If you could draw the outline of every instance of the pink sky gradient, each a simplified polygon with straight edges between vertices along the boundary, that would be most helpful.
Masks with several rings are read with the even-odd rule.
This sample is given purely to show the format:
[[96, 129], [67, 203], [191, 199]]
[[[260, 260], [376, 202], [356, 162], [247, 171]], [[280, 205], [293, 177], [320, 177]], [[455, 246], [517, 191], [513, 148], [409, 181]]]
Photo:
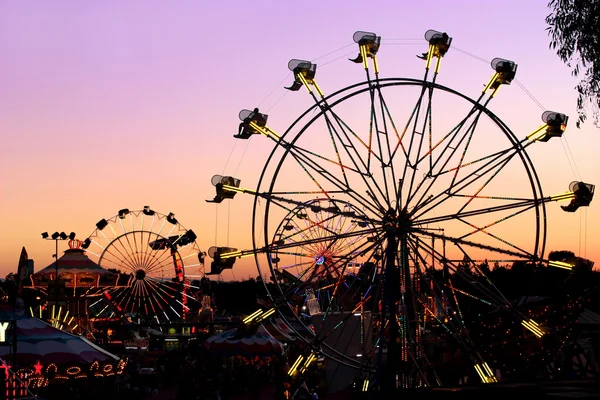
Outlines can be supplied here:
[[[55, 243], [41, 240], [40, 232], [73, 231], [83, 240], [94, 230], [96, 221], [113, 216], [121, 208], [136, 210], [148, 205], [165, 215], [172, 211], [184, 226], [197, 232], [199, 246], [228, 245], [242, 249], [251, 247], [250, 213], [253, 199], [241, 196], [217, 206], [204, 202], [215, 195], [210, 179], [215, 173], [237, 175], [245, 187], [253, 188], [272, 145], [262, 141], [235, 142], [239, 110], [259, 106], [269, 110], [270, 126], [282, 132], [312, 101], [303, 92], [291, 93], [282, 88], [292, 83], [286, 63], [293, 58], [319, 60], [319, 85], [328, 93], [364, 79], [364, 72], [346, 59], [358, 51], [351, 38], [355, 30], [372, 31], [383, 37], [378, 57], [383, 76], [421, 78], [424, 64], [414, 56], [428, 50], [423, 35], [428, 29], [444, 30], [453, 38], [452, 47], [443, 61], [440, 82], [474, 98], [494, 71], [483, 61], [501, 57], [519, 63], [517, 79], [544, 108], [570, 115], [571, 123], [565, 136], [540, 145], [531, 155], [546, 195], [565, 192], [573, 179], [600, 184], [600, 131], [588, 122], [580, 129], [575, 128], [576, 79], [548, 46], [545, 18], [549, 11], [545, 0], [501, 2], [501, 6], [475, 0], [411, 2], [397, 1], [240, 1], [201, 2], [119, 1], [86, 2], [56, 0], [0, 3], [0, 129], [2, 137], [0, 160], [0, 277], [16, 270], [21, 247], [25, 246], [38, 271], [51, 263]], [[565, 249], [600, 263], [600, 209], [597, 198], [590, 206], [572, 214], [564, 213], [556, 202], [548, 204], [548, 251]], [[542, 110], [518, 84], [502, 88], [490, 108], [520, 137], [540, 126]], [[223, 279], [244, 279], [258, 275], [252, 258], [239, 260], [233, 272], [223, 273]]]

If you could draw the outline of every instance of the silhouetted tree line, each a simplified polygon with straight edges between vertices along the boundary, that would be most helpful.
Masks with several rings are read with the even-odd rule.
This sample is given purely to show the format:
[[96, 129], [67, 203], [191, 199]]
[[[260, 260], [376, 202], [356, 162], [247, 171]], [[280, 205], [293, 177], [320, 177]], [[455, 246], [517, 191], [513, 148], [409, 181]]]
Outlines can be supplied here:
[[[477, 266], [510, 301], [515, 300], [522, 296], [544, 296], [553, 297], [570, 294], [576, 295], [584, 290], [588, 293], [591, 308], [600, 309], [600, 291], [588, 289], [600, 286], [600, 273], [593, 270], [593, 262], [576, 256], [572, 251], [550, 251], [549, 260], [568, 262], [574, 266], [572, 271], [533, 263], [519, 261], [509, 265], [481, 263]], [[194, 283], [201, 287], [203, 292], [212, 295], [217, 314], [243, 314], [255, 311], [257, 307], [259, 299], [270, 302], [261, 277], [240, 281], [223, 282], [205, 278]], [[9, 302], [13, 302], [17, 292], [17, 285], [14, 273], [9, 273], [1, 284], [0, 288]], [[463, 269], [470, 275], [477, 275], [472, 264], [466, 260], [458, 266], [459, 270]], [[456, 279], [454, 283], [455, 287], [468, 291], [472, 290], [467, 282]], [[26, 290], [22, 292], [27, 304], [30, 297], [35, 296], [34, 291]], [[434, 274], [453, 273], [439, 270]], [[271, 281], [266, 285], [275, 285]], [[269, 291], [275, 294], [275, 289]]]

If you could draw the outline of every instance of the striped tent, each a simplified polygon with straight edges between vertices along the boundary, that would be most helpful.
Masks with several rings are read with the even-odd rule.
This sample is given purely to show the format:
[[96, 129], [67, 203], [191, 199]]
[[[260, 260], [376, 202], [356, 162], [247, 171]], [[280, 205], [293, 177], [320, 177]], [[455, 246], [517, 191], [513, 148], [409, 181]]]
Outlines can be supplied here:
[[250, 332], [246, 332], [242, 329], [233, 329], [217, 335], [212, 336], [205, 341], [204, 348], [208, 353], [219, 356], [238, 356], [253, 357], [257, 356], [261, 357], [280, 356], [284, 354], [284, 347], [281, 343], [268, 333], [258, 331]]
[[62, 331], [41, 320], [29, 316], [21, 312], [14, 313], [11, 308], [0, 309], [0, 321], [16, 322], [16, 356], [14, 356], [12, 346], [0, 346], [0, 357], [7, 360], [15, 360], [17, 368], [32, 368], [36, 365], [46, 367], [53, 365], [56, 371], [75, 366], [82, 370], [89, 370], [91, 366], [96, 365], [91, 369], [98, 369], [98, 372], [115, 372], [123, 366], [119, 358], [82, 337]]

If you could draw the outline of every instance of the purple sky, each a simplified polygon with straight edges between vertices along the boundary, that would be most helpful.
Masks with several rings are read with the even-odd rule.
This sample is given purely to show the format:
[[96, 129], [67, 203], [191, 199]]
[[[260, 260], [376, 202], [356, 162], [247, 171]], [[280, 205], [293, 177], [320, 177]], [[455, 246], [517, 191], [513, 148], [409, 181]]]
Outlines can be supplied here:
[[[215, 195], [209, 179], [216, 173], [238, 174], [246, 187], [253, 187], [270, 148], [257, 141], [238, 144], [232, 136], [237, 130], [239, 110], [259, 106], [270, 110], [270, 122], [281, 132], [311, 103], [306, 93], [291, 93], [282, 88], [292, 82], [286, 63], [293, 58], [315, 60], [319, 66], [319, 84], [327, 93], [364, 79], [362, 70], [345, 60], [358, 52], [351, 38], [356, 30], [372, 31], [381, 36], [383, 45], [378, 56], [383, 76], [421, 78], [424, 64], [414, 56], [427, 50], [423, 35], [429, 28], [448, 32], [453, 39], [452, 47], [442, 64], [441, 83], [475, 97], [494, 71], [483, 61], [501, 57], [518, 62], [518, 84], [502, 89], [490, 108], [522, 137], [541, 124], [542, 107], [572, 116], [570, 128], [563, 138], [541, 145], [532, 156], [546, 194], [563, 193], [573, 179], [594, 182], [600, 175], [600, 134], [589, 122], [581, 130], [575, 129], [575, 82], [568, 69], [549, 48], [546, 30], [547, 1], [538, 0], [495, 3], [480, 1], [304, 1], [201, 2], [117, 1], [56, 1], [0, 2], [0, 129], [2, 136], [0, 160], [0, 276], [16, 270], [21, 247], [25, 246], [38, 271], [52, 262], [53, 244], [39, 239], [42, 231], [75, 231], [82, 240], [91, 233], [99, 219], [113, 216], [121, 208], [140, 209], [146, 204], [163, 213], [174, 212], [182, 224], [199, 234], [198, 243], [206, 249], [214, 244], [250, 248], [250, 198], [239, 198], [219, 206], [203, 201]], [[548, 250], [567, 249], [600, 263], [600, 211], [594, 202], [591, 207], [574, 214], [561, 213], [556, 204], [549, 204]], [[257, 271], [251, 259], [243, 259], [223, 279], [255, 277]]]

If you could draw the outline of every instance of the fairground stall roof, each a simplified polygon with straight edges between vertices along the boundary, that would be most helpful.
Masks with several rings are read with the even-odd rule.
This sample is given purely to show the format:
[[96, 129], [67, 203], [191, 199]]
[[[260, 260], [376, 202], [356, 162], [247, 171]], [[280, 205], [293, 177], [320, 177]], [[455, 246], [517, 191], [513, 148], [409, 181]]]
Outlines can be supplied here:
[[[0, 323], [8, 324], [5, 337], [6, 341], [0, 348], [0, 357], [3, 361], [2, 368], [9, 368], [20, 376], [26, 376], [30, 387], [43, 386], [47, 385], [50, 380], [75, 379], [99, 376], [109, 376], [121, 373], [126, 365], [125, 361], [94, 344], [83, 337], [71, 334], [60, 330], [39, 319], [28, 316], [22, 310], [14, 312], [12, 307], [3, 305], [0, 309]], [[16, 341], [14, 327], [16, 323]]]
[[115, 285], [119, 274], [108, 271], [90, 259], [81, 247], [82, 242], [78, 240], [71, 240], [69, 243], [69, 249], [56, 261], [31, 276], [31, 286], [36, 287], [47, 287], [50, 282], [54, 282], [58, 267], [58, 275], [59, 279], [65, 282], [65, 286], [75, 288], [80, 287], [84, 288], [88, 287], [109, 286]]

